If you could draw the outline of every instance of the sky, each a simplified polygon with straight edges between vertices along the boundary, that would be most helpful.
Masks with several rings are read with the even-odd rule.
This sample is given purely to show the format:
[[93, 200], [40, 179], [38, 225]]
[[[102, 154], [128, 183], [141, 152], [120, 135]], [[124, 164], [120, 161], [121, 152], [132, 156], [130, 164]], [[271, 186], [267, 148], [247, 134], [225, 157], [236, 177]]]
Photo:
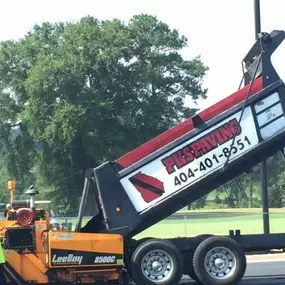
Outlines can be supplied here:
[[[241, 63], [242, 59], [255, 41], [254, 14], [253, 0], [177, 0], [173, 1], [167, 0], [86, 0], [16, 0], [1, 2], [0, 33], [0, 41], [11, 39], [17, 39], [24, 36], [34, 25], [47, 21], [51, 22], [64, 21], [75, 21], [87, 15], [91, 15], [100, 19], [107, 19], [118, 18], [127, 22], [134, 14], [146, 13], [157, 16], [159, 20], [165, 22], [172, 28], [178, 29], [180, 33], [188, 38], [188, 47], [184, 49], [182, 53], [185, 59], [190, 59], [200, 54], [202, 60], [210, 69], [207, 73], [203, 86], [208, 88], [208, 98], [198, 102], [198, 106], [202, 110], [229, 95], [237, 91], [242, 75]], [[260, 0], [261, 8], [261, 32], [268, 32], [285, 29], [285, 0]], [[271, 59], [281, 78], [285, 79], [285, 69], [283, 65], [285, 57], [285, 41]], [[192, 101], [187, 101], [188, 106], [192, 105]]]

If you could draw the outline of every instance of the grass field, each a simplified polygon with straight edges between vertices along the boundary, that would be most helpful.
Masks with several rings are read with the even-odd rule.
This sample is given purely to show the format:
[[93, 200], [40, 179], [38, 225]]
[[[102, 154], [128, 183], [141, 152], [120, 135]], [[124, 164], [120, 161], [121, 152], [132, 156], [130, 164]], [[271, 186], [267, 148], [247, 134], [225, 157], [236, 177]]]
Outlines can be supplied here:
[[[218, 212], [225, 213], [241, 213], [245, 215], [233, 217], [205, 218], [185, 219], [181, 218], [181, 219], [166, 220], [162, 221], [136, 236], [136, 238], [149, 237], [158, 237], [162, 238], [167, 237], [169, 238], [174, 237], [185, 237], [195, 236], [201, 234], [228, 234], [229, 230], [241, 230], [241, 234], [254, 234], [263, 233], [263, 225], [262, 210], [253, 208], [237, 208], [235, 209], [217, 209], [213, 210], [205, 209], [201, 210], [189, 211], [187, 209], [183, 209], [178, 213], [213, 213]], [[285, 208], [270, 209], [270, 232], [272, 233], [285, 232]], [[74, 227], [77, 219], [73, 218], [67, 220], [72, 223]], [[83, 219], [83, 225], [90, 219]], [[250, 213], [247, 216], [246, 213]]]
[[[225, 213], [230, 212], [249, 213], [255, 213], [260, 214], [262, 213], [262, 209], [260, 208], [229, 208], [231, 209], [226, 208], [208, 209], [207, 208], [199, 210], [193, 210], [189, 211], [186, 206], [177, 212], [178, 213], [192, 212], [196, 213], [211, 212], [223, 212]], [[271, 208], [269, 209], [270, 213], [284, 213], [285, 215], [285, 208]]]
[[[159, 223], [155, 225], [138, 235], [136, 238], [147, 237], [174, 237], [181, 236], [181, 237], [188, 236], [186, 237], [195, 236], [201, 234], [228, 234], [229, 230], [241, 230], [241, 234], [254, 234], [263, 233], [263, 219], [261, 213], [259, 214], [254, 214], [236, 217], [224, 218], [197, 219], [175, 220], [166, 220]], [[272, 233], [285, 232], [285, 211], [284, 215], [277, 213], [270, 213], [270, 232]]]

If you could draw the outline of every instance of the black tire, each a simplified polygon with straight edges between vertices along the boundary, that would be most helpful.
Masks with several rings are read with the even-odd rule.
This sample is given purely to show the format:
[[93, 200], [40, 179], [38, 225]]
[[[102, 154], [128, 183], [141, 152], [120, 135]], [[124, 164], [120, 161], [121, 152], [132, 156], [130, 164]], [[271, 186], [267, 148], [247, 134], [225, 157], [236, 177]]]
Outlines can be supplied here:
[[[210, 237], [201, 243], [197, 248], [194, 254], [193, 259], [193, 267], [198, 279], [202, 284], [209, 285], [234, 285], [238, 284], [243, 277], [247, 267], [246, 258], [245, 254], [241, 246], [231, 238], [221, 237]], [[214, 268], [213, 264], [211, 269], [208, 262], [206, 267], [204, 263], [208, 253], [209, 254], [208, 259], [212, 254], [213, 261], [216, 255], [216, 261], [220, 263], [220, 266], [225, 265], [221, 269], [219, 275], [214, 275], [215, 271], [218, 272], [218, 267]], [[226, 275], [225, 269], [229, 270], [231, 274]], [[217, 253], [214, 253], [216, 249]]]
[[[174, 244], [168, 241], [164, 240], [151, 239], [140, 244], [136, 249], [132, 255], [131, 262], [131, 273], [133, 279], [137, 285], [153, 285], [157, 284], [164, 285], [175, 285], [179, 283], [182, 277], [183, 271], [183, 262], [181, 254]], [[148, 259], [148, 262], [152, 261], [152, 264], [157, 261], [160, 263], [155, 264], [158, 266], [162, 264], [165, 270], [160, 272], [161, 278], [156, 280], [154, 277], [150, 277], [150, 271], [144, 270], [149, 273], [147, 278], [146, 274], [142, 267], [145, 261], [146, 256], [152, 253], [155, 255]]]
[[[191, 263], [189, 264], [189, 268], [188, 273], [187, 273], [190, 278], [200, 284], [199, 280], [194, 270], [193, 265], [193, 258], [194, 254], [193, 254], [190, 259], [191, 259]], [[202, 234], [204, 235], [199, 235], [194, 238], [193, 238], [195, 245], [193, 248], [194, 252], [201, 242], [208, 238], [212, 237], [214, 235], [206, 234]]]
[[196, 271], [192, 271], [189, 275], [189, 277], [193, 280], [197, 282], [199, 282], [199, 280], [195, 272]]

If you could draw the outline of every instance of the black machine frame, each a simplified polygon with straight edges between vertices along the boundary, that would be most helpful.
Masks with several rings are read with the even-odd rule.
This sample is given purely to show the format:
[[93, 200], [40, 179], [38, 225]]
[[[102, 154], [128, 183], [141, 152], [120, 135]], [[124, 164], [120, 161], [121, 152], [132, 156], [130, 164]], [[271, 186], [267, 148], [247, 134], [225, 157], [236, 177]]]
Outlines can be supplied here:
[[[285, 129], [267, 141], [262, 141], [260, 134], [258, 135], [260, 142], [257, 147], [235, 160], [227, 164], [225, 169], [215, 171], [179, 194], [152, 208], [144, 214], [138, 214], [120, 183], [121, 178], [179, 145], [183, 142], [241, 110], [249, 106], [254, 113], [253, 105], [274, 92], [279, 92], [282, 109], [285, 113], [285, 85], [278, 75], [271, 62], [271, 56], [285, 38], [285, 31], [274, 31], [270, 34], [264, 33], [260, 35], [246, 56], [243, 60], [246, 70], [244, 74], [244, 81], [245, 85], [253, 83], [254, 79], [262, 77], [263, 87], [261, 91], [209, 121], [203, 122], [198, 116], [194, 116], [193, 120], [200, 122], [194, 130], [176, 140], [131, 166], [125, 169], [114, 162], [107, 162], [96, 168], [89, 169], [86, 173], [82, 197], [78, 217], [78, 222], [76, 226], [76, 231], [80, 231], [82, 219], [91, 180], [95, 183], [99, 195], [106, 228], [104, 232], [121, 234], [126, 239], [126, 247], [130, 250], [142, 241], [134, 241], [133, 237], [153, 225], [193, 202], [244, 172], [250, 172], [252, 167], [284, 149], [285, 143]], [[229, 237], [233, 238], [243, 247], [246, 252], [285, 248], [285, 233], [267, 234], [242, 235], [240, 230], [229, 230]], [[175, 244], [182, 253], [188, 253], [193, 252], [200, 242], [210, 236], [204, 235], [193, 238], [175, 238], [167, 239]], [[259, 133], [258, 125], [255, 119], [256, 128]], [[257, 69], [261, 63], [262, 71]]]

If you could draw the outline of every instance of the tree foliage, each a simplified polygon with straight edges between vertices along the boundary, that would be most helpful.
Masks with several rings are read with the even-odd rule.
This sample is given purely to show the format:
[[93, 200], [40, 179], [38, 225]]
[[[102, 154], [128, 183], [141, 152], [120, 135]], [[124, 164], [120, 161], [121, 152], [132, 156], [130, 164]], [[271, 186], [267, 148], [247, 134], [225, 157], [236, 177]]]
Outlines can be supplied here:
[[[50, 197], [57, 201], [58, 205], [70, 205], [67, 211], [71, 213], [76, 207], [83, 182], [85, 168], [96, 166], [106, 160], [112, 160], [180, 122], [187, 117], [195, 113], [198, 109], [185, 107], [184, 102], [187, 95], [195, 101], [200, 98], [206, 98], [206, 90], [202, 86], [204, 76], [208, 68], [204, 65], [199, 57], [189, 60], [184, 60], [179, 52], [187, 46], [187, 39], [153, 16], [143, 14], [134, 16], [128, 24], [117, 19], [102, 21], [90, 16], [82, 18], [79, 22], [35, 25], [25, 37], [17, 41], [5, 41], [0, 44], [0, 118], [1, 146], [4, 151], [5, 164], [10, 176], [23, 183], [30, 177], [36, 177], [38, 182], [46, 190], [46, 198]], [[9, 127], [21, 120], [22, 132], [12, 144], [9, 138]]]
[[[260, 170], [260, 166], [258, 165], [252, 169], [250, 173], [244, 173], [238, 177], [216, 189], [214, 203], [219, 207], [228, 207], [232, 208], [236, 207], [247, 208], [254, 208], [261, 207], [262, 203], [262, 187]], [[285, 203], [285, 161], [283, 155], [279, 152], [266, 160], [268, 194], [269, 200], [269, 207], [276, 208], [284, 207]]]

